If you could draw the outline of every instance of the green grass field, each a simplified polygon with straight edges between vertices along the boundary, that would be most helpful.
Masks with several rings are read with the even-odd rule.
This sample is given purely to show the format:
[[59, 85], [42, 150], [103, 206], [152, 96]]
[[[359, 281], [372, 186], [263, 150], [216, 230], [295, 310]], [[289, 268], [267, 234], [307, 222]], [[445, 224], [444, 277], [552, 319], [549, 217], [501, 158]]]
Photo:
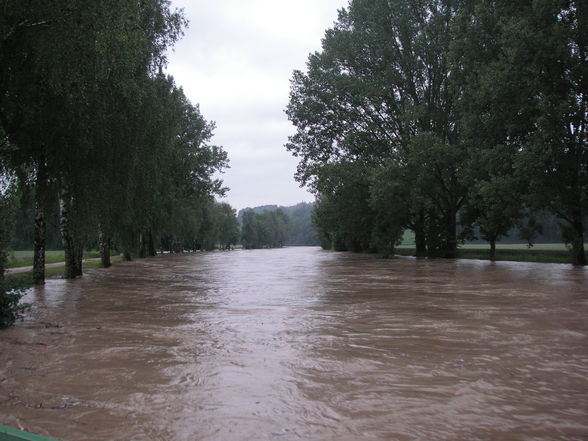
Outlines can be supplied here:
[[[529, 247], [525, 244], [497, 244], [497, 250], [537, 250], [544, 251], [542, 250], [557, 251], [566, 251], [568, 250], [565, 244], [561, 243], [550, 243], [548, 244], [535, 244], [531, 247]], [[489, 244], [465, 244], [458, 247], [462, 250], [475, 249], [479, 250], [480, 249], [487, 250], [491, 249]]]
[[[33, 265], [33, 250], [26, 250], [24, 251], [10, 251], [6, 268], [13, 268]], [[64, 252], [61, 250], [46, 250], [45, 263], [56, 263], [64, 261]], [[93, 258], [101, 257], [100, 256], [98, 251], [89, 250], [84, 252], [84, 259]]]
[[[532, 247], [522, 244], [497, 244], [496, 249], [496, 261], [518, 261], [529, 262], [552, 263], [571, 263], [571, 257], [569, 249], [563, 244], [536, 244]], [[458, 252], [458, 258], [489, 260], [489, 244], [464, 244], [459, 247]], [[395, 252], [397, 255], [414, 256], [415, 252], [414, 244], [403, 244], [396, 248]]]
[[[549, 251], [567, 251], [566, 245], [562, 243], [558, 244], [536, 244], [529, 248], [526, 244], [497, 244], [496, 246], [497, 250], [526, 250]], [[459, 250], [490, 250], [490, 244], [464, 244], [459, 246]], [[397, 246], [397, 249], [414, 249], [414, 241], [411, 243], [406, 243], [403, 241], [401, 245]]]
[[402, 241], [401, 246], [406, 246], [410, 247], [410, 246], [414, 247], [415, 241], [415, 237], [414, 232], [405, 229]]
[[[551, 263], [570, 263], [572, 261], [569, 248], [564, 243], [550, 243], [546, 244], [534, 244], [531, 248], [524, 244], [496, 244], [496, 260], [507, 261], [521, 261]], [[490, 247], [489, 243], [485, 243], [475, 244], [472, 243], [460, 245], [458, 249], [458, 257], [468, 259], [478, 259], [485, 260], [489, 259], [489, 253]], [[395, 254], [400, 255], [411, 256], [415, 256], [415, 250], [414, 233], [406, 229], [401, 244], [396, 247]]]
[[[27, 272], [12, 274], [5, 274], [5, 280], [7, 281], [9, 289], [12, 288], [27, 288], [33, 286], [32, 271], [27, 271]], [[64, 271], [64, 267], [46, 268], [45, 275], [47, 279], [54, 278], [62, 278]], [[84, 262], [83, 267], [84, 270], [92, 268], [101, 268], [101, 261], [92, 261], [90, 262]], [[122, 256], [111, 256], [111, 263], [114, 264], [122, 261]]]

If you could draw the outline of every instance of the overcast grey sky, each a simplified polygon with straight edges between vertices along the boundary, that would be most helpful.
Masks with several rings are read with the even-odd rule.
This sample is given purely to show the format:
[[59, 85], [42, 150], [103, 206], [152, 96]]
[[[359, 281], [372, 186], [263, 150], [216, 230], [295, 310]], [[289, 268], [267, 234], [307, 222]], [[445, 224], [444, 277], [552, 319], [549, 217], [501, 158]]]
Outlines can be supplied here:
[[300, 187], [292, 178], [298, 161], [283, 147], [294, 130], [284, 113], [288, 100], [290, 87], [289, 81], [294, 69], [304, 69], [308, 54], [320, 49], [321, 40], [326, 29], [332, 26], [337, 17], [337, 10], [347, 5], [347, 0], [172, 0], [173, 6], [183, 8], [190, 24], [184, 37], [169, 55], [169, 71], [194, 105], [199, 102], [202, 116], [217, 123], [213, 144], [222, 145], [229, 154], [231, 168], [221, 177], [231, 190], [224, 200], [237, 209], [267, 204], [292, 205], [302, 201], [313, 201], [313, 196]]

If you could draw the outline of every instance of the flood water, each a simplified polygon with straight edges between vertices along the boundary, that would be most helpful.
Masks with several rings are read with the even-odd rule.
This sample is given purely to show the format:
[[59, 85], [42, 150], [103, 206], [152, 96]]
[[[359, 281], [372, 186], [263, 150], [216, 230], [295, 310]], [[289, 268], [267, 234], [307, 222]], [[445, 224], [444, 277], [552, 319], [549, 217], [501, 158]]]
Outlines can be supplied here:
[[289, 248], [278, 250], [240, 251], [167, 256], [120, 264], [107, 270], [91, 270], [75, 281], [53, 280], [26, 295], [35, 306], [26, 321], [0, 333], [0, 422], [64, 441], [341, 440], [588, 440], [588, 270], [562, 265], [446, 260], [378, 259], [373, 256], [326, 252], [315, 248]]

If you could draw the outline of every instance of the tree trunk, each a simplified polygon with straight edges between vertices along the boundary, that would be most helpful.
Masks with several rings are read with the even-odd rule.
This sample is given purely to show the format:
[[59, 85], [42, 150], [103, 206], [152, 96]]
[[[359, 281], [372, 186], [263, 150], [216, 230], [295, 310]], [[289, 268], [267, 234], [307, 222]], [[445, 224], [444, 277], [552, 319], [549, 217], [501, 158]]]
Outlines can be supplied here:
[[60, 218], [59, 220], [62, 239], [62, 243], [64, 250], [65, 269], [64, 276], [67, 279], [71, 279], [75, 278], [77, 274], [76, 261], [76, 254], [73, 236], [71, 229], [71, 222], [69, 209], [70, 203], [70, 197], [69, 192], [66, 188], [62, 190], [62, 194], [60, 200]]
[[74, 244], [74, 273], [76, 277], [78, 276], [82, 276], [83, 274], [83, 247], [78, 244]]
[[449, 258], [457, 258], [457, 214], [456, 210], [451, 209], [447, 221], [446, 242], [446, 246], [444, 252], [444, 257]]
[[157, 254], [156, 248], [154, 243], [153, 236], [151, 232], [149, 232], [148, 237], [148, 255], [152, 257], [156, 256]]
[[147, 251], [145, 235], [142, 233], [140, 233], [139, 236], [139, 242], [140, 246], [139, 253], [139, 258], [143, 258], [147, 257]]
[[104, 268], [107, 268], [111, 266], [110, 251], [110, 238], [106, 235], [101, 227], [99, 227], [99, 247], [100, 253], [101, 263]]
[[35, 187], [35, 207], [34, 230], [34, 245], [33, 268], [33, 283], [37, 285], [45, 284], [46, 226], [45, 207], [46, 183], [46, 168], [44, 160], [40, 160], [38, 166]]
[[38, 199], [35, 204], [34, 235], [34, 247], [33, 270], [33, 283], [36, 285], [40, 285], [45, 283], [45, 255], [46, 233], [46, 227], [44, 211]]
[[496, 259], [496, 240], [497, 239], [493, 238], [489, 241], [490, 243], [490, 256], [489, 256], [491, 261], [495, 261]]
[[574, 265], [582, 266], [587, 264], [587, 261], [584, 246], [584, 231], [583, 224], [581, 220], [575, 220], [573, 227], [573, 237], [571, 243], [572, 246], [573, 262]]
[[424, 210], [420, 210], [416, 223], [414, 231], [415, 235], [415, 239], [416, 255], [417, 258], [422, 258], [426, 257], [427, 253], [426, 241], [425, 228], [425, 215]]

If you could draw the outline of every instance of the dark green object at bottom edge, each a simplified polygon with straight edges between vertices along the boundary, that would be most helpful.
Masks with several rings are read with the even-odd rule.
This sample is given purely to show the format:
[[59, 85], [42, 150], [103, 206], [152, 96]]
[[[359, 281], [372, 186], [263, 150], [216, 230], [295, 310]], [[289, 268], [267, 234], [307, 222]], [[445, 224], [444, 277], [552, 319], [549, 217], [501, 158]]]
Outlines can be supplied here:
[[55, 440], [37, 435], [19, 430], [9, 427], [0, 425], [0, 441], [55, 441]]

